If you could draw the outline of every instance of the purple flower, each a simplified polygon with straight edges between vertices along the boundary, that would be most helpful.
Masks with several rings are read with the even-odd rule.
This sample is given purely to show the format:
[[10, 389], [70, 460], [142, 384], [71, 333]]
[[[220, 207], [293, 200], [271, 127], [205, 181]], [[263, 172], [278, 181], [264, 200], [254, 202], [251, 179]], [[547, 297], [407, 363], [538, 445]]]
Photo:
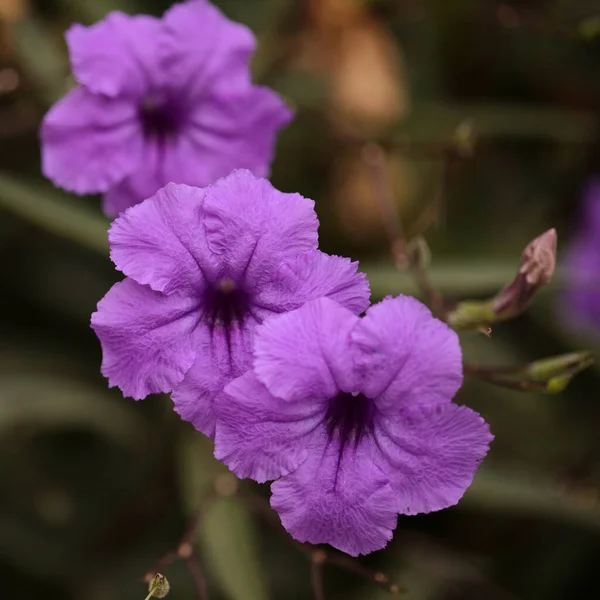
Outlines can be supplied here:
[[213, 398], [231, 380], [249, 369], [255, 328], [268, 316], [295, 309], [305, 302], [323, 296], [331, 297], [358, 315], [370, 304], [368, 282], [349, 259], [326, 255], [317, 250], [317, 220], [313, 202], [297, 194], [284, 194], [274, 189], [267, 180], [255, 178], [249, 171], [240, 170], [204, 189], [171, 183], [151, 198], [125, 211], [109, 228], [112, 262], [128, 277], [116, 284], [98, 304], [98, 311], [92, 315], [92, 326], [101, 342], [103, 352], [102, 373], [126, 395], [140, 400], [151, 393], [172, 392], [176, 411], [209, 437], [214, 434]]
[[41, 129], [43, 173], [59, 186], [79, 194], [104, 193], [104, 210], [110, 217], [156, 193], [158, 189], [171, 182], [205, 186], [239, 168], [247, 168], [258, 176], [268, 176], [277, 130], [290, 121], [291, 113], [278, 96], [269, 89], [251, 84], [248, 61], [255, 48], [254, 35], [244, 26], [230, 21], [206, 0], [191, 0], [174, 6], [160, 19], [145, 15], [130, 16], [115, 11], [91, 27], [74, 24], [66, 34], [74, 74], [81, 85], [56, 104], [46, 116]]
[[584, 194], [582, 210], [579, 225], [563, 258], [563, 272], [568, 285], [560, 298], [560, 310], [561, 316], [567, 325], [582, 332], [594, 331], [596, 334], [600, 333], [600, 178], [595, 178], [590, 181]]
[[482, 418], [470, 409], [450, 402], [462, 382], [461, 350], [456, 334], [413, 298], [402, 296], [373, 305], [362, 320], [327, 297], [315, 300], [294, 311], [267, 320], [256, 332], [253, 369], [230, 383], [216, 400], [217, 422], [214, 453], [238, 475], [262, 482], [273, 479], [271, 504], [289, 533], [300, 542], [327, 543], [354, 556], [383, 548], [391, 538], [399, 513], [409, 515], [439, 510], [457, 503], [470, 483], [493, 438]]

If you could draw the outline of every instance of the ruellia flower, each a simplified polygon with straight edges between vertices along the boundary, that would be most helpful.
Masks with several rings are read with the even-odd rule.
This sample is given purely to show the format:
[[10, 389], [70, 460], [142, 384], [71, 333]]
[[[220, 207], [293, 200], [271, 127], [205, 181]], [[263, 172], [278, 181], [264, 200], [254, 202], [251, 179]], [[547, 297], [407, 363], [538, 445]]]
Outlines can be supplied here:
[[370, 304], [368, 282], [349, 259], [327, 255], [317, 250], [318, 222], [313, 202], [298, 194], [279, 193], [266, 179], [255, 178], [249, 171], [239, 170], [205, 189], [171, 183], [151, 198], [125, 211], [108, 230], [112, 261], [127, 277], [112, 287], [92, 316], [92, 326], [101, 341], [103, 354], [102, 373], [126, 395], [139, 400], [152, 393], [171, 392], [176, 411], [200, 431], [212, 437], [214, 431], [213, 399], [228, 381], [243, 374], [251, 365], [254, 331], [267, 317], [295, 309], [310, 300], [327, 295], [358, 315]]
[[561, 296], [559, 305], [561, 317], [567, 325], [582, 332], [591, 332], [600, 333], [600, 176], [590, 181], [584, 194], [580, 218], [562, 262], [564, 276], [566, 287]]
[[271, 503], [288, 532], [300, 542], [327, 543], [353, 556], [383, 548], [391, 538], [399, 514], [411, 515], [436, 511], [457, 503], [469, 485], [493, 438], [485, 421], [470, 409], [450, 402], [462, 382], [461, 350], [456, 334], [413, 297], [400, 296], [371, 306], [362, 319], [329, 298], [316, 299], [291, 312], [265, 320], [256, 332], [253, 368], [227, 385], [215, 402], [217, 417], [215, 456], [226, 463], [235, 474], [262, 482], [273, 480]]
[[129, 16], [116, 11], [92, 26], [73, 25], [66, 35], [74, 75], [80, 85], [55, 105], [45, 117], [41, 130], [43, 173], [58, 186], [78, 194], [104, 193], [104, 211], [111, 217], [149, 197], [170, 182], [204, 187], [238, 168], [250, 169], [257, 176], [268, 176], [277, 131], [291, 120], [291, 112], [273, 91], [251, 84], [249, 61], [255, 47], [255, 38], [249, 29], [228, 19], [206, 0], [191, 0], [173, 6], [160, 19], [145, 15]]

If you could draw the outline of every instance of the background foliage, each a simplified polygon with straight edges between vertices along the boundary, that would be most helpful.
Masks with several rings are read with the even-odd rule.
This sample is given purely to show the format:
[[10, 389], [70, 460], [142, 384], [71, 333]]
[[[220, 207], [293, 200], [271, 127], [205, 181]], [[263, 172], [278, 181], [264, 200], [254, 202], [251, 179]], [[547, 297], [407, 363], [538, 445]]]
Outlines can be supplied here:
[[[477, 134], [475, 153], [454, 165], [446, 186], [439, 223], [427, 232], [433, 253], [432, 277], [449, 297], [486, 297], [511, 278], [525, 243], [552, 225], [559, 229], [559, 250], [573, 233], [581, 187], [598, 169], [600, 85], [599, 1], [351, 0], [219, 0], [227, 15], [252, 27], [261, 42], [254, 66], [257, 79], [278, 89], [298, 111], [296, 121], [281, 137], [272, 179], [279, 189], [300, 192], [317, 200], [323, 250], [362, 259], [376, 298], [389, 293], [417, 293], [408, 277], [394, 270], [358, 140], [377, 139], [389, 146], [398, 206], [408, 231], [418, 231], [421, 215], [437, 195], [443, 164], [423, 150], [452, 139], [456, 126], [469, 117]], [[98, 198], [76, 198], [59, 192], [41, 177], [37, 131], [42, 114], [71, 84], [62, 34], [72, 21], [94, 22], [112, 9], [159, 14], [171, 4], [168, 0], [0, 0], [0, 594], [11, 599], [119, 600], [145, 597], [139, 578], [180, 539], [189, 513], [218, 471], [208, 443], [172, 412], [169, 398], [157, 397], [138, 403], [124, 399], [99, 375], [100, 347], [88, 323], [95, 304], [118, 277], [107, 258], [106, 227]], [[360, 562], [387, 573], [416, 599], [556, 600], [597, 597], [597, 562], [600, 549], [600, 415], [598, 370], [590, 369], [559, 396], [523, 394], [468, 380], [457, 399], [481, 412], [497, 435], [489, 456], [460, 505], [435, 515], [402, 518], [389, 548]], [[254, 600], [311, 598], [309, 563], [284, 536], [235, 497], [219, 501], [205, 516], [196, 544], [213, 598]], [[524, 316], [495, 328], [492, 341], [478, 334], [463, 335], [465, 355], [483, 362], [510, 364], [598, 344], [594, 338], [579, 340], [561, 326], [555, 303], [566, 276], [561, 273]], [[329, 567], [326, 573], [327, 598], [377, 600], [387, 593], [351, 574]], [[174, 599], [195, 597], [184, 566], [178, 561], [167, 571]]]

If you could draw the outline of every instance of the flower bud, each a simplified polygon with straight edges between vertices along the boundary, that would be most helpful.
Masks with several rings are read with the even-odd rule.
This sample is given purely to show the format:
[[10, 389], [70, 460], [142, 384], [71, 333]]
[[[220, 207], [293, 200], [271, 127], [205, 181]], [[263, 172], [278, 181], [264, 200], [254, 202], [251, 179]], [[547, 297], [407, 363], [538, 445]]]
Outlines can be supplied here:
[[528, 365], [524, 370], [524, 374], [534, 382], [541, 382], [545, 383], [545, 392], [551, 394], [562, 392], [574, 376], [591, 365], [594, 362], [592, 356], [587, 352], [576, 352], [547, 358], [536, 361]]
[[147, 600], [150, 598], [157, 598], [161, 599], [166, 597], [170, 590], [170, 585], [166, 577], [160, 573], [156, 573], [152, 578], [149, 583], [149, 588], [148, 586], [149, 593], [146, 599]]
[[537, 291], [544, 285], [549, 283], [554, 272], [556, 261], [557, 234], [555, 229], [551, 229], [532, 241], [524, 250], [518, 272], [514, 279], [499, 292], [494, 298], [483, 301], [462, 301], [448, 315], [448, 323], [453, 327], [459, 329], [484, 329], [491, 323], [510, 319], [519, 315], [527, 309]]
[[493, 309], [496, 320], [505, 320], [521, 314], [529, 305], [533, 297], [540, 287], [549, 283], [554, 272], [556, 261], [557, 233], [555, 229], [551, 229], [529, 243], [523, 253], [519, 270], [514, 280], [497, 295], [493, 302]]

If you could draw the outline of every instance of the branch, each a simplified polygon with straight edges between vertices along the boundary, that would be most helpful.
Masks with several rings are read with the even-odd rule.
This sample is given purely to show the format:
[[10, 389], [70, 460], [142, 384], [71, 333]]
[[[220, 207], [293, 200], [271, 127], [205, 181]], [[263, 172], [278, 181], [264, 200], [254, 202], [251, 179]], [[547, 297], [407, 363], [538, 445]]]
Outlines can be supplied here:
[[376, 198], [379, 204], [383, 222], [389, 239], [391, 252], [397, 269], [402, 270], [408, 269], [426, 298], [435, 316], [443, 317], [445, 312], [443, 298], [434, 287], [425, 268], [424, 249], [425, 241], [421, 238], [416, 238], [417, 244], [408, 244], [405, 237], [401, 221], [396, 208], [393, 189], [386, 162], [385, 152], [377, 144], [369, 142], [363, 146], [362, 156], [370, 171]]

